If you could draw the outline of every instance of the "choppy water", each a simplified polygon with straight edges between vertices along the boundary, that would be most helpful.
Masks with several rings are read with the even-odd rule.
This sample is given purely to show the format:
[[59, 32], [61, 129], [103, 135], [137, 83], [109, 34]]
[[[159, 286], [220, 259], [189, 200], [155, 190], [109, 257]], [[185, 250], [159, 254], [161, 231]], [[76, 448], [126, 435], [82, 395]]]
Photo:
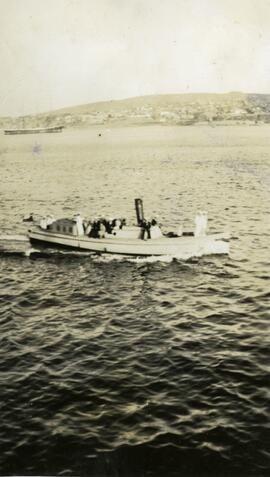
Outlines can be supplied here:
[[[0, 475], [63, 475], [121, 477], [136, 476], [264, 476], [269, 474], [269, 252], [269, 181], [270, 127], [239, 127], [234, 128], [188, 127], [154, 127], [80, 131], [66, 131], [62, 134], [34, 136], [0, 136], [1, 187], [0, 192], [0, 300], [1, 304], [0, 327]], [[174, 260], [115, 259], [70, 253], [29, 251], [28, 243], [19, 240], [28, 228], [21, 220], [26, 213], [68, 215], [79, 210], [85, 216], [106, 214], [134, 218], [133, 199], [141, 195], [148, 215], [157, 214], [165, 227], [173, 223], [183, 223], [189, 229], [197, 209], [208, 209], [211, 231], [230, 229], [233, 236], [230, 255]]]

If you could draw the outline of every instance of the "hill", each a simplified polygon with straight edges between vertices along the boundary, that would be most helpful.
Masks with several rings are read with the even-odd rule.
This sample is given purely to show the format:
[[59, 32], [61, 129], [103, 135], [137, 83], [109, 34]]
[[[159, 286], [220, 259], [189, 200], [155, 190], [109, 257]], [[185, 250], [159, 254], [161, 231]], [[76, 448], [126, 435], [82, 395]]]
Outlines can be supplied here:
[[21, 118], [0, 118], [0, 127], [22, 127], [22, 118], [25, 127], [43, 127], [61, 124], [67, 127], [88, 127], [92, 125], [130, 125], [155, 124], [153, 123], [188, 125], [202, 122], [215, 123], [225, 122], [230, 124], [246, 122], [270, 122], [270, 95], [264, 94], [247, 94], [239, 92], [233, 92], [225, 94], [208, 94], [210, 93], [157, 95], [134, 97], [121, 100], [106, 101], [69, 107], [33, 116], [25, 116]]

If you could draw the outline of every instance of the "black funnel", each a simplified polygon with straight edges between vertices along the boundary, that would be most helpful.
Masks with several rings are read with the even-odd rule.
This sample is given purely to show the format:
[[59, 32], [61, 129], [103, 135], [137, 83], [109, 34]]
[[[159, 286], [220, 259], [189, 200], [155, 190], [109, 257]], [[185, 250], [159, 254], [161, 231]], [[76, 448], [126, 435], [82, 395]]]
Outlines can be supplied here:
[[138, 225], [140, 225], [144, 219], [143, 204], [143, 203], [142, 199], [138, 198], [136, 198], [135, 201], [135, 205], [137, 220]]

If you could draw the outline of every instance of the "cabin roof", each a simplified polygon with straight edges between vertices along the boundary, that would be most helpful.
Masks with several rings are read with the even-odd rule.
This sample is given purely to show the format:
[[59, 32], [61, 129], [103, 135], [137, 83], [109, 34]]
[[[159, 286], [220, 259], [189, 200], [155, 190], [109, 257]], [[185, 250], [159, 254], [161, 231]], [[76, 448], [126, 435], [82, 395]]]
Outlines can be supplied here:
[[69, 218], [60, 218], [62, 219], [58, 219], [54, 221], [52, 225], [71, 226], [75, 225], [75, 221]]

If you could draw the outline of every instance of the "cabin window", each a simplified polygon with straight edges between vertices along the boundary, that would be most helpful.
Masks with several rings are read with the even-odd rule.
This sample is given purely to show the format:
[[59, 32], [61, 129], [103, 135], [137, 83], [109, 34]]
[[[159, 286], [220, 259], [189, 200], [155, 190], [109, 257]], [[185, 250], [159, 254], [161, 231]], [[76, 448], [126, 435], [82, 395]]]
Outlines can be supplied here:
[[58, 232], [59, 230], [60, 232], [60, 226], [58, 224], [56, 228]]
[[73, 232], [73, 228], [71, 227], [69, 227], [69, 233], [72, 233]]
[[66, 228], [67, 227], [63, 226], [63, 232], [66, 232]]

